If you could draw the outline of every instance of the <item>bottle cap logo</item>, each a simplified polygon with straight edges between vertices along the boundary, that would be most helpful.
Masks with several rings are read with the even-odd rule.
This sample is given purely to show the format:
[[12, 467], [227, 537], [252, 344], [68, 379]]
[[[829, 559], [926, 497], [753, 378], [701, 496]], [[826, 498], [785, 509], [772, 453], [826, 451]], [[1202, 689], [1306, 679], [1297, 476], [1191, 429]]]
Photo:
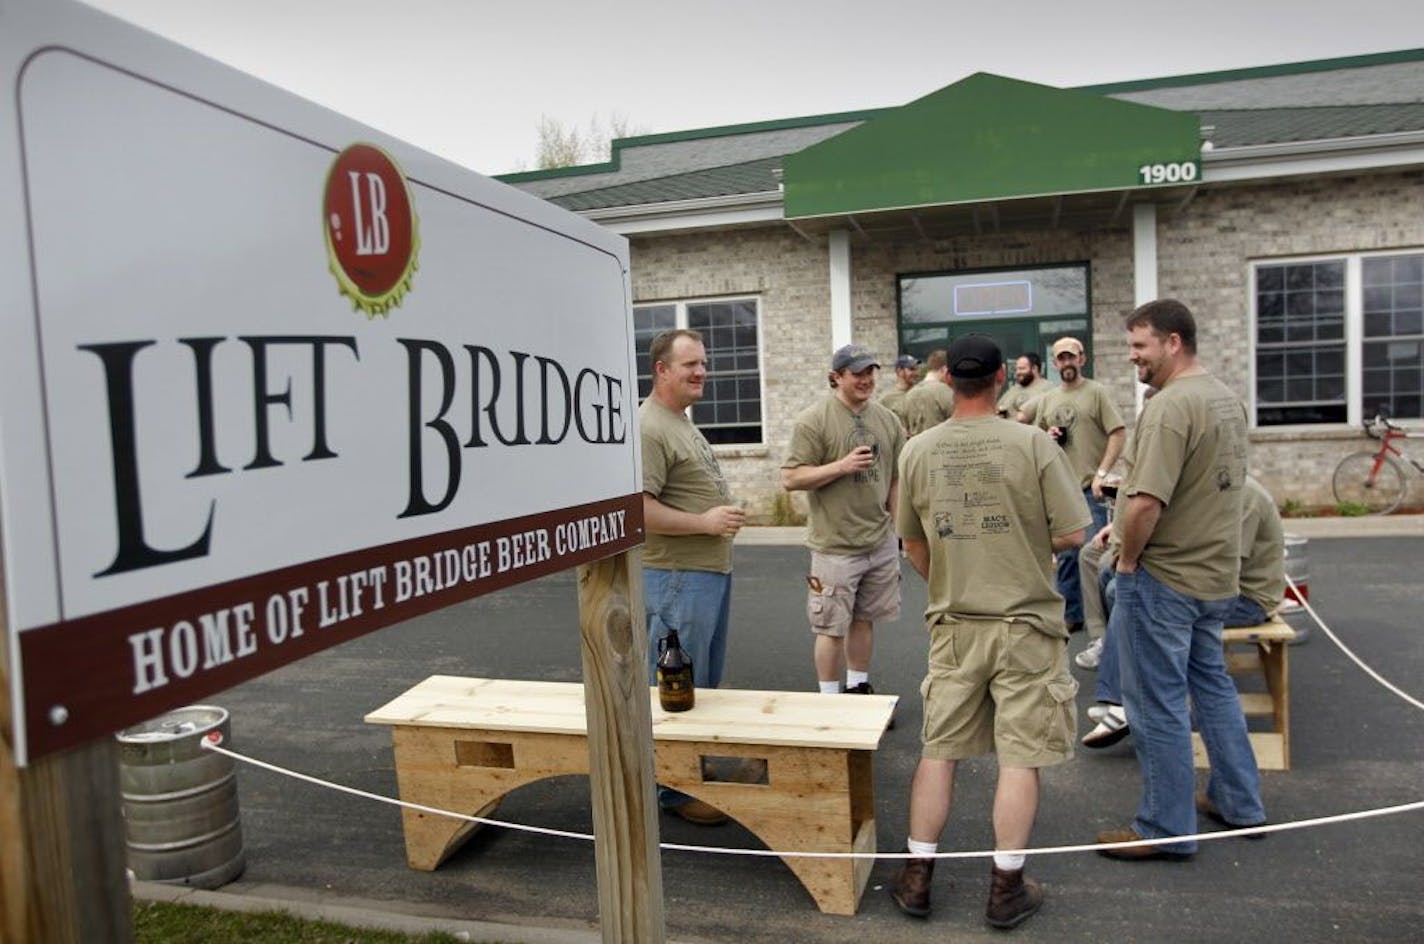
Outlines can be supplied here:
[[404, 174], [388, 154], [374, 145], [359, 143], [346, 148], [335, 158], [327, 175], [323, 205], [324, 229], [330, 269], [342, 293], [352, 300], [353, 309], [365, 311], [368, 317], [385, 316], [412, 288], [413, 275], [418, 266], [418, 222]]

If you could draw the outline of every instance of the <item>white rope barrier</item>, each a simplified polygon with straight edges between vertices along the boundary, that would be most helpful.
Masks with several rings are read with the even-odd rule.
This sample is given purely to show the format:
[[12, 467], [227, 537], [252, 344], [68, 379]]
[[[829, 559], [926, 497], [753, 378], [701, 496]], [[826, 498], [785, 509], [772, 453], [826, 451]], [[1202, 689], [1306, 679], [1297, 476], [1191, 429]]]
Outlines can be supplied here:
[[1292, 578], [1287, 573], [1286, 582], [1295, 593], [1295, 599], [1301, 605], [1320, 628], [1343, 653], [1368, 675], [1382, 686], [1417, 709], [1424, 710], [1424, 703], [1403, 691], [1382, 677], [1362, 660], [1339, 639], [1320, 617], [1309, 603]]
[[[1424, 810], [1424, 800], [1400, 805], [1296, 821], [1182, 836], [1173, 836], [1115, 844], [1084, 844], [1011, 850], [984, 850], [934, 853], [934, 858], [953, 859], [985, 858], [1000, 854], [1050, 855], [1169, 844], [1191, 841], [1206, 841], [1293, 830]], [[388, 797], [325, 780], [240, 754], [221, 746], [221, 733], [214, 731], [201, 742], [204, 748], [231, 758], [272, 772], [365, 799], [435, 815], [523, 832], [591, 842], [596, 838], [591, 834], [533, 826], [449, 811]], [[785, 851], [706, 846], [664, 842], [658, 845], [662, 850], [753, 857], [896, 860], [921, 857], [907, 852], [880, 853]]]
[[[1011, 850], [982, 850], [933, 853], [935, 859], [963, 859], [988, 858], [998, 854], [1053, 855], [1226, 839], [1297, 830], [1424, 810], [1424, 800], [1399, 805], [1274, 824], [1113, 844], [1090, 843]], [[282, 775], [361, 798], [430, 814], [527, 833], [591, 842], [596, 839], [592, 834], [534, 826], [449, 811], [388, 797], [325, 780], [240, 754], [222, 746], [222, 735], [214, 730], [201, 741], [204, 748], [238, 761]], [[882, 853], [789, 851], [707, 846], [665, 842], [659, 844], [660, 850], [754, 857], [894, 860], [923, 857], [908, 852]], [[1387, 681], [1354, 654], [1329, 628], [1305, 599], [1295, 582], [1287, 574], [1286, 581], [1310, 616], [1340, 650], [1378, 683], [1416, 708], [1424, 710], [1424, 704]]]

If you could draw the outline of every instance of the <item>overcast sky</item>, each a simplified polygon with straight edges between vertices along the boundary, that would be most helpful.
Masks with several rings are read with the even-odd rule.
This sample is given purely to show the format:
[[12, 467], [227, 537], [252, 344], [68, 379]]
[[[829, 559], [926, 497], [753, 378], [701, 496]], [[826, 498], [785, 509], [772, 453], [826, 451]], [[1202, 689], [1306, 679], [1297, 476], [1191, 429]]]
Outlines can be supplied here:
[[1079, 0], [878, 0], [500, 0], [85, 0], [103, 9], [484, 174], [533, 167], [540, 115], [578, 126], [619, 113], [638, 132], [655, 133], [904, 104], [980, 70], [1063, 87], [1424, 47], [1424, 1], [1364, 0], [1324, 5], [1294, 0]]

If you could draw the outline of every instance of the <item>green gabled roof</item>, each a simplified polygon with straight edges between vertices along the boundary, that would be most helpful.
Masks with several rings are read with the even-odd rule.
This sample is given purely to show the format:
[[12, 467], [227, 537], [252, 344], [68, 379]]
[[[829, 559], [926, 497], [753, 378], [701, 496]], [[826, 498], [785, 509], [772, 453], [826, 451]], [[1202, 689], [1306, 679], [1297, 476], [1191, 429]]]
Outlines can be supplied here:
[[1200, 173], [1200, 126], [1196, 115], [1111, 99], [1092, 93], [1059, 89], [985, 73], [979, 73], [784, 159], [785, 216], [797, 218], [1042, 195], [1131, 188], [1141, 185], [1140, 167], [1159, 164], [1189, 165], [1196, 178]]
[[781, 158], [774, 157], [596, 189], [547, 198], [553, 203], [572, 211], [584, 211], [613, 207], [632, 206], [729, 195], [775, 191], [778, 185], [773, 171], [781, 164]]

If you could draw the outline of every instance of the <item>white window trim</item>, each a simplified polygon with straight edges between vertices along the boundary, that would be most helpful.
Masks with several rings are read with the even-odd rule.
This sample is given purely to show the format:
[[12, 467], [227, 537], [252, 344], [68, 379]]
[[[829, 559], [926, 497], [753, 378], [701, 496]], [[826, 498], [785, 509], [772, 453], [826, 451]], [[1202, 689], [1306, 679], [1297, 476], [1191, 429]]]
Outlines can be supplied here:
[[[764, 333], [764, 309], [761, 296], [754, 294], [735, 294], [654, 300], [634, 300], [630, 306], [635, 309], [647, 307], [672, 306], [675, 310], [675, 328], [688, 329], [687, 306], [707, 303], [750, 302], [756, 307], [757, 372], [761, 417], [759, 424], [762, 432], [761, 439], [755, 442], [712, 444], [713, 452], [719, 454], [730, 451], [763, 449], [768, 446], [767, 433], [767, 410], [766, 363]], [[687, 412], [691, 418], [691, 407]], [[715, 376], [709, 371], [709, 378]]]
[[[1249, 395], [1250, 429], [1255, 430], [1307, 433], [1314, 431], [1332, 431], [1347, 427], [1359, 427], [1363, 422], [1363, 292], [1362, 279], [1363, 259], [1420, 254], [1424, 247], [1409, 247], [1384, 250], [1361, 250], [1293, 256], [1252, 258], [1248, 263], [1249, 325]], [[1256, 372], [1258, 333], [1256, 274], [1258, 267], [1343, 260], [1345, 264], [1345, 358], [1347, 419], [1345, 423], [1280, 424], [1257, 426], [1257, 379]], [[1413, 428], [1421, 425], [1419, 420], [1407, 418], [1397, 421], [1402, 425]]]

